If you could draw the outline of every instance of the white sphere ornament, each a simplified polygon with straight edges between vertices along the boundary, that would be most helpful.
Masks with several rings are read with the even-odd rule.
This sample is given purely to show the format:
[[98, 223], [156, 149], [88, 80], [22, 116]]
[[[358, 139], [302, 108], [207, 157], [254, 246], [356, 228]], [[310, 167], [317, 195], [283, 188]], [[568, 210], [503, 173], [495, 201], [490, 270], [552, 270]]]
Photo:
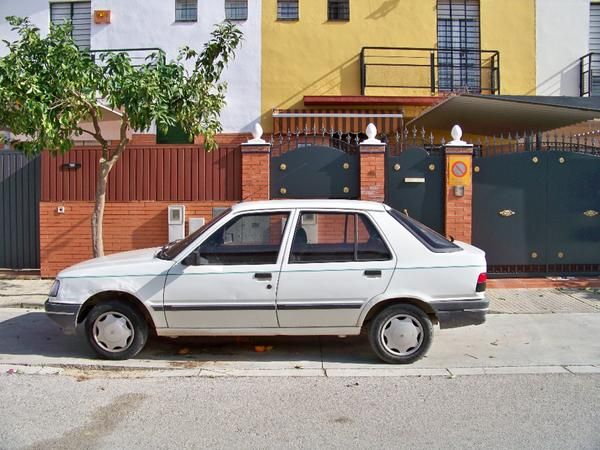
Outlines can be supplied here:
[[369, 123], [366, 128], [366, 131], [367, 139], [362, 142], [362, 144], [371, 144], [369, 145], [381, 144], [380, 140], [376, 139], [377, 132], [377, 128], [376, 127], [373, 123]]
[[249, 139], [247, 143], [252, 144], [266, 144], [266, 142], [262, 137], [263, 133], [263, 129], [261, 125], [257, 122], [254, 126], [252, 133], [253, 139]]

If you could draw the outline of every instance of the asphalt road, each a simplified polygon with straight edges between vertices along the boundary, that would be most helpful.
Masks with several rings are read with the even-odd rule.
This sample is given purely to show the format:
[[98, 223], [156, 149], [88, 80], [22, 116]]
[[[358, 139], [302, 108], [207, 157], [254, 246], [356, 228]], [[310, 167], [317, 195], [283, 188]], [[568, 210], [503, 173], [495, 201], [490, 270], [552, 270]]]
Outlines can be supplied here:
[[600, 375], [534, 375], [398, 378], [239, 378], [95, 379], [80, 381], [72, 377], [16, 375], [0, 376], [0, 447], [5, 448], [211, 448], [454, 448], [498, 448], [591, 449], [600, 447]]

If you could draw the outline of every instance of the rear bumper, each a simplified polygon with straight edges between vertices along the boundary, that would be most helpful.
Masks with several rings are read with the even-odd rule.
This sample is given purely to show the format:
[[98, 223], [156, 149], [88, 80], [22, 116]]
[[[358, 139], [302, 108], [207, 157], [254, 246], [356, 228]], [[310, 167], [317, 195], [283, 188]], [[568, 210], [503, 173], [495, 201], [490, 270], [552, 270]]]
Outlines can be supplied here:
[[430, 304], [435, 310], [441, 329], [453, 328], [474, 325], [478, 325], [484, 323], [489, 309], [489, 299], [485, 299], [448, 301], [432, 302]]
[[54, 302], [49, 298], [46, 301], [44, 305], [47, 316], [59, 325], [67, 334], [71, 334], [75, 332], [77, 315], [81, 305], [77, 304]]

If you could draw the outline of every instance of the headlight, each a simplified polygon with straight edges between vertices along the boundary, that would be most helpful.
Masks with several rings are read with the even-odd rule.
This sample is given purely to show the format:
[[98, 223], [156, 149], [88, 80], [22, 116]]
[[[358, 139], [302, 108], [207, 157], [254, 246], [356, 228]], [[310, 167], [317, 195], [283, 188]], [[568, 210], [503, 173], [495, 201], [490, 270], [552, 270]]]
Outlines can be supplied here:
[[57, 279], [56, 279], [53, 284], [50, 290], [49, 295], [51, 297], [56, 297], [58, 294], [60, 286], [60, 281]]

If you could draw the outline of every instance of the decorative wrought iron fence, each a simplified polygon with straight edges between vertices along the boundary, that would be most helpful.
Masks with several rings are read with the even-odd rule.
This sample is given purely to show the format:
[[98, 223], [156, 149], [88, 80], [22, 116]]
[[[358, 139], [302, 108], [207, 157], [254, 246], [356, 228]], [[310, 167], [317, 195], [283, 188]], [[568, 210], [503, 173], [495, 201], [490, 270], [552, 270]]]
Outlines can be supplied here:
[[269, 142], [272, 144], [271, 152], [272, 156], [278, 156], [289, 151], [302, 147], [317, 146], [322, 146], [336, 148], [346, 153], [353, 154], [357, 152], [359, 147], [359, 143], [368, 137], [362, 133], [344, 132], [340, 130], [337, 131], [333, 129], [327, 130], [323, 128], [318, 131], [315, 127], [311, 130], [306, 127], [303, 131], [297, 130], [293, 132], [271, 134]]

